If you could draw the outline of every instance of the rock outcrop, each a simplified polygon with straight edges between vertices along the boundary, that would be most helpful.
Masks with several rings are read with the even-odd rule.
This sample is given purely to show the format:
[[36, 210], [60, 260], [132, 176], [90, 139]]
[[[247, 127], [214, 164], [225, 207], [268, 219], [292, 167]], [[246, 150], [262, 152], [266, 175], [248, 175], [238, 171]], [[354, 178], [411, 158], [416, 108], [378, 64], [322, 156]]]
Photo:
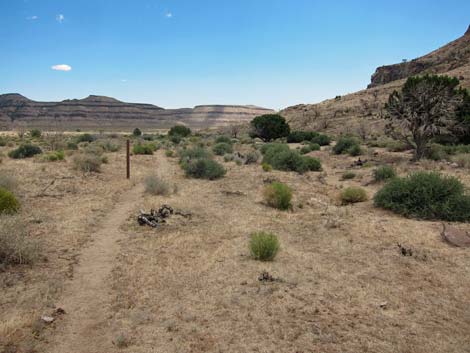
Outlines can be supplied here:
[[371, 83], [367, 88], [372, 88], [415, 75], [422, 74], [433, 74], [444, 73], [450, 71], [467, 64], [470, 62], [470, 25], [464, 36], [425, 56], [398, 64], [379, 67], [372, 76]]
[[122, 102], [113, 98], [93, 95], [83, 99], [74, 99], [57, 102], [39, 102], [31, 100], [19, 94], [5, 94], [0, 96], [0, 127], [7, 128], [17, 124], [25, 124], [32, 127], [69, 129], [86, 128], [131, 128], [136, 126], [154, 128], [166, 128], [177, 123], [184, 124], [194, 128], [220, 127], [225, 125], [242, 123], [250, 120], [255, 116], [272, 112], [272, 110], [253, 106], [227, 106], [223, 105], [203, 106], [198, 106], [194, 108], [170, 109], [165, 109], [151, 104], [131, 103]]

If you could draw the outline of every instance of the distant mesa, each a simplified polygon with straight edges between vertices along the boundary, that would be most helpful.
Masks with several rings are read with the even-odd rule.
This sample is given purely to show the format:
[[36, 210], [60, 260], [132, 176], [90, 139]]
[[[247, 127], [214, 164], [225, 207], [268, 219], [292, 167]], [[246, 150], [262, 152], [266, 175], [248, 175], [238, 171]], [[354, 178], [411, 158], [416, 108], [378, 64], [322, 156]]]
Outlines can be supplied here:
[[222, 105], [201, 105], [193, 108], [167, 109], [150, 104], [142, 103], [126, 103], [111, 97], [92, 95], [82, 99], [70, 99], [59, 102], [40, 102], [31, 100], [17, 93], [0, 94], [0, 129], [6, 129], [15, 124], [23, 123], [29, 126], [48, 128], [54, 128], [58, 125], [65, 130], [81, 128], [93, 128], [128, 129], [137, 127], [166, 128], [178, 123], [184, 124], [196, 129], [201, 128], [219, 127], [234, 124], [239, 124], [249, 121], [255, 116], [272, 112], [272, 110], [254, 106]]

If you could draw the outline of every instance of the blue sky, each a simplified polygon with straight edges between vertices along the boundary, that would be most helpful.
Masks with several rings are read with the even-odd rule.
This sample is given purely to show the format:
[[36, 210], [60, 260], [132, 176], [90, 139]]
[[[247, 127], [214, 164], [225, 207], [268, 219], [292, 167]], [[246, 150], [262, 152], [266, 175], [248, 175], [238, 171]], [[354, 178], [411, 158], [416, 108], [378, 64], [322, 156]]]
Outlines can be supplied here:
[[82, 98], [92, 94], [112, 96], [125, 101], [152, 103], [166, 108], [189, 107], [199, 104], [254, 104], [277, 109], [300, 103], [312, 103], [365, 88], [375, 67], [420, 56], [462, 35], [470, 23], [470, 1], [456, 0], [379, 1], [365, 0], [350, 1], [280, 0], [70, 0], [0, 0], [0, 93], [18, 92], [34, 100], [60, 100], [70, 98]]

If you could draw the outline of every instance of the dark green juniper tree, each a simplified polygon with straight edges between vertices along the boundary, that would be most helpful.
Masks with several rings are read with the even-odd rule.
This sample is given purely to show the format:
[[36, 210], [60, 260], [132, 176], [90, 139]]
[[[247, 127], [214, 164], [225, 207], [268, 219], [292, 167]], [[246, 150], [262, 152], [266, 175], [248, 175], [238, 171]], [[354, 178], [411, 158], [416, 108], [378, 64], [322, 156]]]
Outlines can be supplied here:
[[279, 138], [286, 137], [290, 134], [290, 128], [284, 117], [280, 115], [276, 114], [268, 114], [266, 115], [258, 116], [251, 121], [251, 126], [252, 130], [250, 134], [252, 138], [253, 137], [257, 137], [261, 139], [266, 142], [274, 140]]
[[[385, 117], [389, 120], [386, 126], [386, 134], [405, 143], [414, 150], [414, 161], [425, 157], [432, 139], [445, 134], [453, 134], [463, 127], [465, 121], [463, 107], [468, 95], [466, 90], [459, 88], [459, 79], [446, 76], [427, 75], [408, 78], [401, 92], [395, 91], [391, 94], [385, 108], [386, 113]], [[462, 117], [460, 122], [458, 116]]]

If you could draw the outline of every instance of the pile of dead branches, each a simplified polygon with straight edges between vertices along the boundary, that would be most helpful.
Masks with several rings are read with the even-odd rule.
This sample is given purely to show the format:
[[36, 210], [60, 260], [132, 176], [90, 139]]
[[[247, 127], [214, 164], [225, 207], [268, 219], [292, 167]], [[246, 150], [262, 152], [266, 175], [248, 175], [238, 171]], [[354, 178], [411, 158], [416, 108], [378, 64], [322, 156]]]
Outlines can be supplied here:
[[151, 208], [150, 213], [145, 213], [142, 209], [137, 219], [140, 226], [144, 226], [142, 225], [147, 225], [154, 228], [158, 227], [161, 223], [166, 223], [166, 219], [173, 215], [174, 211], [172, 207], [168, 205], [163, 205], [157, 210]]

